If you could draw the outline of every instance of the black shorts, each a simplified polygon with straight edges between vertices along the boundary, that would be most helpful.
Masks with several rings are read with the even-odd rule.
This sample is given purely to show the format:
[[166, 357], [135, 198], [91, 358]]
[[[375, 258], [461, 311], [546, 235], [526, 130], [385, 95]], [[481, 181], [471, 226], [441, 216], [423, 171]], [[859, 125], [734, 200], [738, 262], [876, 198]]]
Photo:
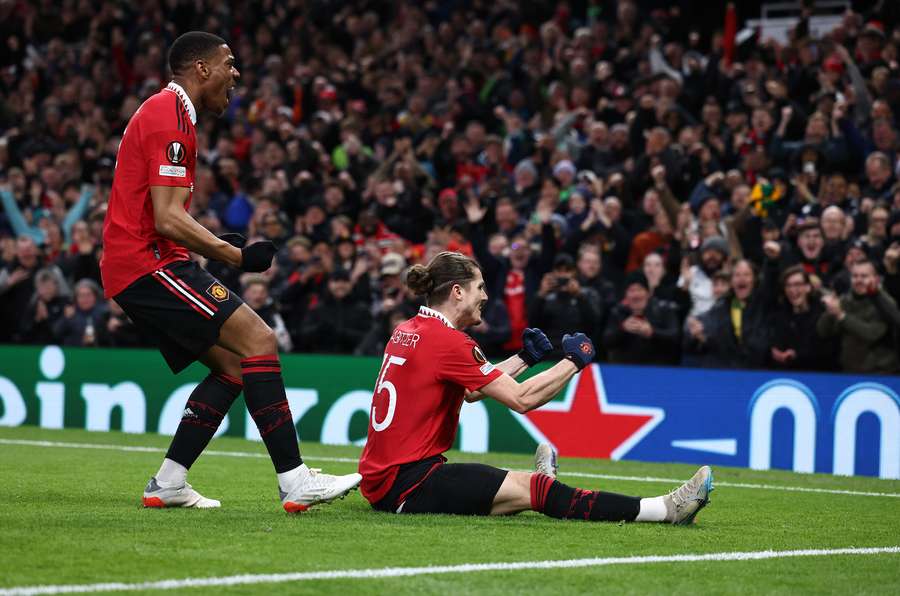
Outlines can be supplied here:
[[447, 464], [441, 455], [429, 459], [402, 465], [391, 489], [383, 499], [374, 505], [375, 509], [399, 513], [433, 513], [467, 515], [489, 515], [496, 495], [509, 471], [477, 463]]
[[228, 289], [224, 285], [193, 261], [178, 261], [139, 278], [113, 298], [143, 334], [154, 340], [172, 371], [178, 373], [196, 360], [217, 342], [221, 326], [243, 302], [241, 298]]

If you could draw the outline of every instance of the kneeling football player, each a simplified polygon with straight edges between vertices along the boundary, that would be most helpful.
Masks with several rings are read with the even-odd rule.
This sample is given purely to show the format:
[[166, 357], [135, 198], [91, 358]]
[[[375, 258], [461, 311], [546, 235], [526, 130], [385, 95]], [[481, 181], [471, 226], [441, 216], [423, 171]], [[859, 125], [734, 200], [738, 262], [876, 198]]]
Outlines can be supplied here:
[[705, 465], [688, 481], [671, 493], [649, 499], [574, 488], [555, 480], [555, 453], [546, 444], [537, 448], [535, 473], [508, 471], [481, 464], [448, 464], [442, 453], [451, 448], [458, 428], [461, 403], [490, 397], [520, 413], [540, 407], [554, 397], [575, 374], [592, 362], [596, 350], [585, 334], [565, 335], [561, 344], [566, 357], [551, 368], [520, 383], [513, 378], [542, 359], [553, 347], [540, 329], [525, 329], [522, 351], [495, 366], [488, 362], [478, 345], [460, 330], [479, 323], [487, 297], [481, 271], [476, 261], [456, 252], [441, 252], [427, 266], [416, 265], [409, 269], [406, 282], [411, 290], [427, 299], [416, 316], [397, 326], [386, 347], [373, 398], [367, 442], [359, 463], [362, 493], [376, 510], [400, 513], [438, 513], [488, 515], [511, 514], [530, 509], [552, 517], [602, 521], [639, 521], [689, 524], [707, 503], [712, 489], [712, 471]]

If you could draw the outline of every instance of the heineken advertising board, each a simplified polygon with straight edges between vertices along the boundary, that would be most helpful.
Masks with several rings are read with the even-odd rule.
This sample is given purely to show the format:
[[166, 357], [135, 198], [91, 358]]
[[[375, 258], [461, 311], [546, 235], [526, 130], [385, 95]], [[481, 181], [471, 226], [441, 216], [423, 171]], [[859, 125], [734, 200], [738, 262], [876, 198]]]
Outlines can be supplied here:
[[[551, 442], [563, 456], [711, 464], [900, 478], [900, 378], [835, 375], [593, 365], [574, 378], [560, 396], [540, 409], [520, 416], [490, 400], [462, 406], [457, 447], [466, 451], [531, 452], [539, 441]], [[207, 371], [198, 364], [174, 376], [156, 351], [6, 346], [0, 348], [0, 426], [36, 425], [41, 427], [174, 434], [188, 396]], [[292, 413], [303, 441], [362, 445], [365, 440], [372, 394], [381, 361], [376, 358], [312, 355], [282, 355], [282, 368]], [[223, 422], [218, 433], [259, 441], [259, 435], [240, 398]]]

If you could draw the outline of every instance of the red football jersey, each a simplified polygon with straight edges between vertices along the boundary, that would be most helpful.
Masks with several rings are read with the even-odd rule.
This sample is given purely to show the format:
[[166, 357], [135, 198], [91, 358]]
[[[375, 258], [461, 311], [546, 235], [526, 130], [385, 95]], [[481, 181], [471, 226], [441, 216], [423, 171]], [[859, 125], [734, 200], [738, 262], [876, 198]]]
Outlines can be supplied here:
[[449, 321], [436, 311], [422, 306], [418, 315], [397, 326], [387, 344], [376, 384], [371, 407], [367, 442], [359, 463], [359, 473], [363, 476], [361, 492], [372, 504], [381, 500], [391, 488], [401, 464], [417, 461], [440, 454], [452, 447], [458, 427], [460, 409], [464, 400], [465, 390], [477, 391], [503, 374], [489, 362], [474, 340], [464, 333], [453, 328]]
[[[150, 186], [173, 186], [193, 188], [194, 175], [197, 153], [194, 106], [179, 84], [171, 84], [145, 101], [132, 117], [125, 131], [118, 151], [113, 182], [103, 229], [103, 254], [100, 265], [104, 290], [107, 297], [114, 297], [138, 278], [175, 261], [189, 259], [188, 250], [156, 232], [150, 190]], [[190, 194], [184, 209], [190, 205]]]

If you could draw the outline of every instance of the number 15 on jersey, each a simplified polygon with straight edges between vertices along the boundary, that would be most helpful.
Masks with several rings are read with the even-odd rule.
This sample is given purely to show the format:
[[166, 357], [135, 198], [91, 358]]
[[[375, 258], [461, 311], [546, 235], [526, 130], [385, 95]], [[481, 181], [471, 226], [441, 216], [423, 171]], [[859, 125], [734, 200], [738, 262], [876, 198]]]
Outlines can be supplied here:
[[[406, 358], [390, 355], [386, 353], [383, 360], [382, 367], [374, 393], [371, 415], [371, 419], [372, 427], [376, 432], [380, 432], [388, 428], [392, 421], [395, 413], [397, 398], [397, 390], [393, 383], [387, 379], [388, 371], [393, 364], [401, 366], [406, 362]], [[381, 422], [377, 421], [377, 414], [375, 405], [375, 401], [383, 391], [387, 391], [388, 403], [387, 412]]]

